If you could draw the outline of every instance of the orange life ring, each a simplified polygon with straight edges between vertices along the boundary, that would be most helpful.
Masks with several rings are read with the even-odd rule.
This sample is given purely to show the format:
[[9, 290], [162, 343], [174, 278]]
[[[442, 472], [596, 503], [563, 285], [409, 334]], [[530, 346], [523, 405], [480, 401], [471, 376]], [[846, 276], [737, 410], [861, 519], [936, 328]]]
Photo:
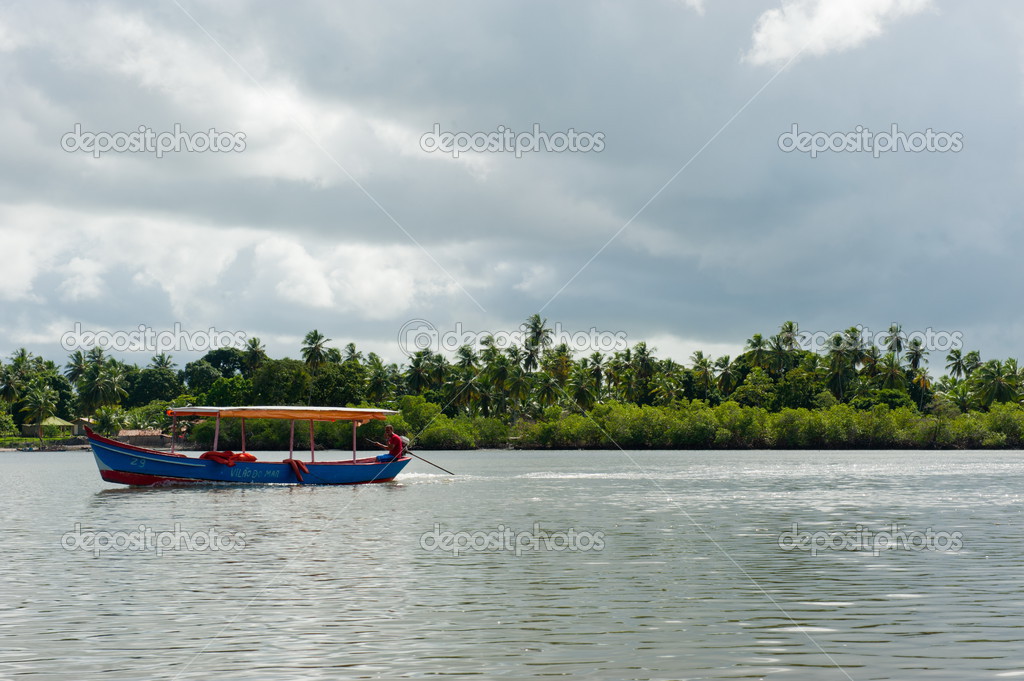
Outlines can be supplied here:
[[235, 465], [235, 454], [230, 451], [207, 451], [199, 457], [202, 459], [211, 460], [230, 467]]

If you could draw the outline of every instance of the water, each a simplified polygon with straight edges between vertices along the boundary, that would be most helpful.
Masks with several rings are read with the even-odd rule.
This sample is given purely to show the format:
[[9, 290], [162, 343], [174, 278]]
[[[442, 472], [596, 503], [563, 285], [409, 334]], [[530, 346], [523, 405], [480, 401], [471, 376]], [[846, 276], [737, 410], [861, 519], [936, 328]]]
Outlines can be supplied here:
[[[427, 456], [459, 474], [454, 478], [414, 461], [396, 483], [369, 486], [136, 489], [102, 483], [89, 453], [0, 454], [0, 677], [8, 679], [381, 679], [434, 677], [640, 679], [1004, 679], [1024, 676], [1024, 524], [1021, 517], [1024, 465], [1016, 452], [516, 452], [435, 453]], [[947, 543], [939, 550], [782, 550], [780, 534], [828, 539], [856, 529], [893, 530], [909, 533], [931, 530]], [[176, 526], [193, 541], [193, 550], [132, 550], [122, 533], [121, 550], [85, 551], [88, 532], [173, 532]], [[451, 532], [483, 549], [455, 556], [435, 548]], [[224, 550], [200, 550], [213, 527]], [[493, 550], [507, 535], [522, 543], [519, 550]], [[544, 531], [551, 546], [524, 543]], [[962, 548], [948, 545], [959, 532]]]

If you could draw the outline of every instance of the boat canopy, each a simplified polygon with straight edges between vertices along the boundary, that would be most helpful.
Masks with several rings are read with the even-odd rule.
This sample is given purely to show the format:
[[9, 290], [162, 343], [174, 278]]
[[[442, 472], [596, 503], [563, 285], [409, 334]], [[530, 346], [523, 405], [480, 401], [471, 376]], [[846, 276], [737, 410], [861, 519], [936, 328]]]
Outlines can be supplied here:
[[195, 416], [237, 418], [327, 421], [351, 421], [364, 424], [374, 420], [384, 420], [390, 415], [398, 413], [392, 410], [368, 408], [299, 406], [248, 406], [226, 407], [190, 406], [184, 407], [168, 408], [166, 413], [171, 416]]

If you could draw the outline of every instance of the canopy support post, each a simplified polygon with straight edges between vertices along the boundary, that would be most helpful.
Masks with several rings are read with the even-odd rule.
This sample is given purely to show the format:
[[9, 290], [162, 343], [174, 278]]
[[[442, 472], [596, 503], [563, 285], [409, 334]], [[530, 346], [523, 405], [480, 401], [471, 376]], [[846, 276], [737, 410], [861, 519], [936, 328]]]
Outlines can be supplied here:
[[177, 418], [176, 414], [172, 416], [171, 441], [171, 454], [175, 454], [175, 447], [177, 432]]
[[309, 424], [309, 435], [310, 445], [311, 463], [315, 461], [314, 433], [314, 423], [313, 419], [310, 419]]
[[353, 464], [356, 460], [357, 456], [357, 432], [358, 422], [353, 420], [352, 425], [352, 456]]
[[241, 451], [244, 452], [246, 451], [246, 443], [245, 422], [245, 418], [241, 418]]
[[220, 425], [221, 420], [219, 411], [216, 418], [215, 431], [213, 445], [213, 450], [218, 452], [218, 448]]
[[293, 458], [294, 448], [295, 420], [290, 420], [290, 428], [289, 451], [289, 458]]

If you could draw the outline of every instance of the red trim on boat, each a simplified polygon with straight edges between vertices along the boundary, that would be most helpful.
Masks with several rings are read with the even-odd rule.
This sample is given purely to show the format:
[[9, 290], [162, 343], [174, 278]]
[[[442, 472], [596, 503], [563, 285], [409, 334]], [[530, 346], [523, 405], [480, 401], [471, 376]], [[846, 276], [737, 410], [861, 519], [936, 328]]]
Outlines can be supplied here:
[[122, 484], [140, 486], [150, 486], [168, 484], [190, 484], [201, 483], [205, 481], [183, 478], [160, 476], [146, 474], [125, 472], [113, 470], [100, 470], [100, 475], [104, 481]]
[[[205, 479], [195, 479], [161, 476], [137, 473], [133, 473], [111, 470], [100, 470], [101, 477], [104, 481], [135, 486], [152, 486], [186, 484], [199, 485], [222, 484], [252, 484], [243, 482], [220, 481]], [[365, 481], [348, 483], [336, 483], [346, 485], [367, 484], [389, 482], [393, 481], [395, 477], [390, 477]]]

